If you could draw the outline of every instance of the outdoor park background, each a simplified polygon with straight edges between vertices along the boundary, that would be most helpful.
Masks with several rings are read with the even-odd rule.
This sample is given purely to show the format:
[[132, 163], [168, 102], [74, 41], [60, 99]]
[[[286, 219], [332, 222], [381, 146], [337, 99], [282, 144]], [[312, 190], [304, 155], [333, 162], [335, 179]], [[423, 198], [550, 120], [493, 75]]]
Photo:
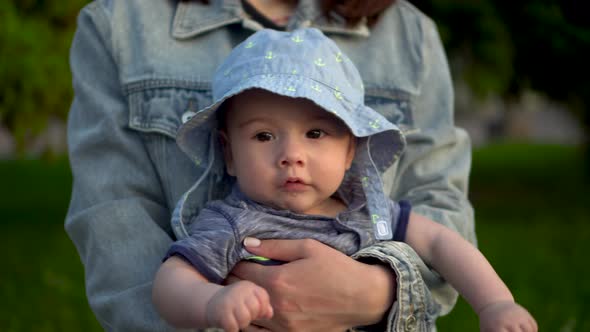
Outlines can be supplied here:
[[[587, 7], [581, 7], [582, 1], [523, 0], [518, 2], [483, 0], [477, 1], [432, 0], [412, 2], [436, 20], [448, 53], [457, 92], [457, 122], [468, 129], [474, 140], [473, 168], [470, 187], [470, 197], [475, 207], [479, 246], [520, 301], [536, 318], [542, 331], [590, 331], [590, 267], [588, 256], [590, 252], [590, 174], [588, 146], [590, 93], [589, 70], [590, 31]], [[77, 0], [62, 1], [23, 0], [0, 2], [0, 251], [4, 254], [0, 277], [0, 331], [99, 331], [100, 327], [89, 309], [84, 292], [82, 266], [74, 247], [63, 230], [63, 221], [69, 201], [71, 178], [64, 144], [65, 122], [72, 95], [68, 61], [68, 51], [78, 10], [89, 1]], [[477, 317], [461, 299], [455, 310], [439, 321], [439, 331], [477, 331]]]

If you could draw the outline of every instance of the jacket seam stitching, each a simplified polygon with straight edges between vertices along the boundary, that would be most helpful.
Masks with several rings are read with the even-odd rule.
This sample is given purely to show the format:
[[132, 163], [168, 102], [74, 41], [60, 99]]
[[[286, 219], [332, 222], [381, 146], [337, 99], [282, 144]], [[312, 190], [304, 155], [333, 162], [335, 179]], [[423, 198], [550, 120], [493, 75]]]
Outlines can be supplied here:
[[177, 88], [195, 90], [210, 90], [210, 83], [201, 81], [192, 81], [185, 79], [172, 79], [166, 78], [164, 79], [146, 79], [129, 83], [124, 84], [123, 90], [126, 96], [139, 92], [152, 89], [165, 88]]

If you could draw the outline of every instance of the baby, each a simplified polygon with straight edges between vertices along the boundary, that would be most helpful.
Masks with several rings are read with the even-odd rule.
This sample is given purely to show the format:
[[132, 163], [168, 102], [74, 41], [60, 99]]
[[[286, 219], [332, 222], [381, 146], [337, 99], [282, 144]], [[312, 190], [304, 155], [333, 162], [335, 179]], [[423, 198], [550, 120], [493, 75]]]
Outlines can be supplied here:
[[[177, 136], [179, 145], [204, 170], [201, 178], [179, 201], [173, 216], [173, 228], [179, 240], [173, 243], [155, 278], [153, 293], [154, 304], [164, 319], [178, 327], [196, 328], [217, 327], [234, 332], [249, 325], [255, 320], [271, 318], [273, 311], [266, 290], [248, 281], [240, 281], [227, 286], [220, 285], [237, 262], [246, 259], [255, 259], [268, 264], [280, 264], [248, 253], [242, 243], [259, 239], [276, 239], [311, 238], [322, 242], [348, 255], [382, 240], [404, 241], [413, 248], [424, 261], [455, 287], [479, 315], [483, 331], [537, 331], [536, 323], [529, 313], [515, 302], [510, 292], [481, 253], [459, 235], [444, 226], [412, 212], [409, 202], [393, 202], [383, 191], [380, 175], [397, 161], [405, 146], [405, 139], [398, 128], [372, 109], [364, 105], [364, 92], [359, 73], [350, 61], [331, 40], [315, 29], [303, 29], [288, 33], [269, 30], [259, 31], [236, 47], [217, 71], [213, 83], [214, 104], [186, 119]], [[207, 186], [213, 190], [231, 192], [225, 199], [210, 202], [196, 214], [190, 203], [194, 199], [191, 195], [197, 186]], [[207, 151], [201, 151], [195, 142], [210, 142]], [[231, 189], [220, 187], [214, 183], [231, 183]]]

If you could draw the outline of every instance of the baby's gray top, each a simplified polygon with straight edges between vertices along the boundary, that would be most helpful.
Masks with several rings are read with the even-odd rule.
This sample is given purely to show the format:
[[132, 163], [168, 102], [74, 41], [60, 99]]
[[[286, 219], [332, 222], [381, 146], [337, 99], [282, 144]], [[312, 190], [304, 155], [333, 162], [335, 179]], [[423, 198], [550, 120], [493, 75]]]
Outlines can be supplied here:
[[[355, 198], [350, 201], [343, 199], [349, 208], [335, 218], [316, 215], [304, 215], [285, 210], [278, 210], [262, 205], [247, 198], [235, 185], [231, 193], [226, 199], [209, 202], [190, 224], [188, 231], [190, 236], [175, 242], [166, 254], [166, 258], [175, 255], [181, 256], [211, 282], [221, 283], [238, 262], [253, 255], [245, 250], [243, 243], [244, 237], [254, 237], [260, 239], [301, 239], [308, 238], [317, 240], [349, 255], [376, 242], [371, 219], [366, 209], [364, 199]], [[410, 207], [406, 202], [397, 203], [389, 200], [395, 241], [403, 240], [408, 219]]]

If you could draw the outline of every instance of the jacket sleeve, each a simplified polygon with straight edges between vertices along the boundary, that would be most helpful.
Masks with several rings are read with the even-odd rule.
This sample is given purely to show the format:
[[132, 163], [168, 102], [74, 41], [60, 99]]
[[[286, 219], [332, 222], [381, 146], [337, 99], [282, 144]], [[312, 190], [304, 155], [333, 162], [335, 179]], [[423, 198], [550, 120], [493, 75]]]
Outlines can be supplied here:
[[[422, 28], [423, 40], [421, 52], [423, 64], [422, 83], [419, 94], [413, 97], [413, 126], [406, 131], [407, 146], [399, 162], [390, 195], [392, 199], [409, 201], [412, 206], [412, 211], [430, 218], [456, 231], [472, 243], [476, 244], [473, 210], [467, 198], [468, 180], [471, 162], [471, 149], [469, 137], [464, 130], [454, 127], [453, 110], [453, 89], [445, 53], [433, 22], [426, 19]], [[355, 258], [362, 260], [377, 260], [392, 267], [397, 276], [397, 298], [387, 318], [387, 331], [400, 331], [404, 330], [433, 331], [436, 318], [449, 312], [454, 307], [458, 293], [434, 271], [428, 268], [409, 245], [399, 242], [382, 242], [356, 253]]]
[[85, 269], [85, 280], [87, 296], [92, 310], [103, 328], [110, 331], [164, 331], [173, 330], [160, 319], [152, 305], [151, 298], [152, 280], [172, 239], [164, 229], [169, 229], [169, 211], [164, 201], [161, 186], [148, 154], [140, 136], [127, 128], [129, 114], [126, 99], [122, 93], [118, 72], [111, 45], [108, 15], [99, 2], [93, 2], [82, 10], [78, 18], [78, 27], [73, 40], [70, 57], [75, 95], [68, 119], [68, 148], [73, 177], [73, 187], [70, 205], [65, 224], [66, 231], [76, 246]]
[[199, 212], [198, 216], [193, 217], [188, 228], [189, 236], [178, 240], [173, 243], [166, 254], [166, 258], [176, 255], [181, 257], [198, 271], [202, 275], [211, 282], [220, 284], [224, 281], [231, 270], [242, 258], [240, 251], [240, 241], [238, 231], [233, 227], [233, 223], [229, 221], [231, 216], [222, 212], [224, 203], [217, 201], [206, 206]]

